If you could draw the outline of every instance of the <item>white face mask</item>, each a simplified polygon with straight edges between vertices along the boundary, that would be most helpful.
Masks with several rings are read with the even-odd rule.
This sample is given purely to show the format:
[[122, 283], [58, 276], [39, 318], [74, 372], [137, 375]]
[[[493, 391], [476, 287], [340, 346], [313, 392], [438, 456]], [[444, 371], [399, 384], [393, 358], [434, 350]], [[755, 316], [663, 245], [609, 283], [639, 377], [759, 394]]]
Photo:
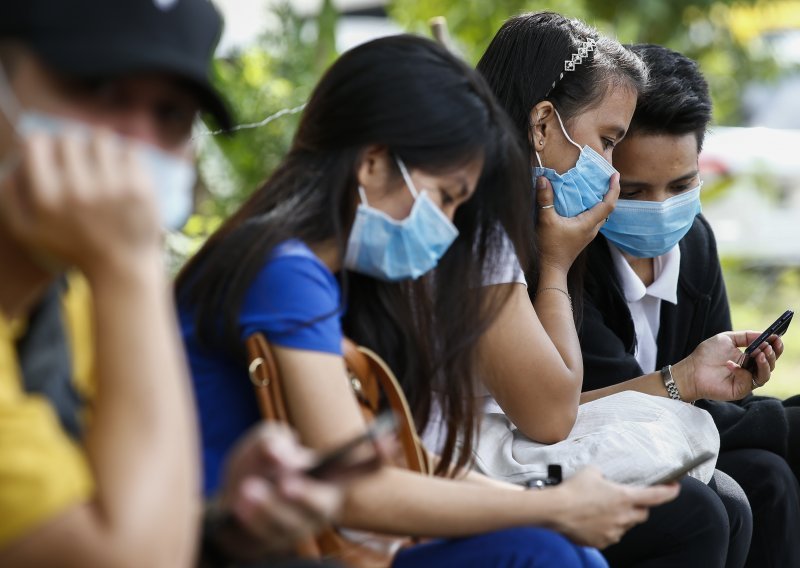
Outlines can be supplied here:
[[[159, 212], [163, 229], [172, 231], [180, 229], [186, 222], [191, 214], [193, 206], [193, 191], [196, 179], [195, 169], [191, 163], [173, 156], [151, 145], [135, 142], [138, 148], [155, 193], [156, 205]], [[15, 98], [2, 70], [0, 70], [0, 109], [15, 128], [18, 136], [25, 137], [35, 132], [42, 132], [56, 136], [67, 131], [88, 133], [89, 126], [80, 122], [42, 113], [22, 110]], [[19, 158], [17, 152], [0, 158], [0, 181], [10, 174], [17, 165]]]

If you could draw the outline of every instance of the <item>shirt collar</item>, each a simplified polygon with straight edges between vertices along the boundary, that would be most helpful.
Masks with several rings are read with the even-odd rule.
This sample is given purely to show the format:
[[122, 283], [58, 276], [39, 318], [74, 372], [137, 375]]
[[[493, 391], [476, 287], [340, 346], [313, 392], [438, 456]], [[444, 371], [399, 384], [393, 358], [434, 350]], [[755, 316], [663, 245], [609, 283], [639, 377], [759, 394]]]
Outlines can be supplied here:
[[680, 247], [677, 245], [663, 255], [654, 258], [654, 281], [651, 285], [646, 287], [630, 266], [620, 250], [616, 246], [609, 242], [609, 247], [616, 271], [619, 276], [624, 296], [627, 302], [638, 302], [646, 295], [677, 304], [677, 291], [680, 268]]

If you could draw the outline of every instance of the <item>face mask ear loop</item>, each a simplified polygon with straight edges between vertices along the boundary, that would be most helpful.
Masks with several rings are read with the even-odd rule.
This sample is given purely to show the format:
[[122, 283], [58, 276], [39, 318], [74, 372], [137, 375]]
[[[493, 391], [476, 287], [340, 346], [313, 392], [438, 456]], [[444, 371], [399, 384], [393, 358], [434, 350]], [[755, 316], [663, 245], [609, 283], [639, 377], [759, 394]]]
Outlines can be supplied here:
[[573, 145], [580, 151], [582, 151], [581, 145], [579, 145], [570, 137], [565, 128], [562, 120], [558, 111], [554, 109], [555, 114], [557, 118], [563, 133], [568, 141]]
[[402, 160], [398, 157], [395, 158], [404, 180], [407, 187], [412, 194], [416, 201], [418, 197], [418, 192], [412, 181], [407, 169], [405, 165]]
[[368, 206], [368, 202], [366, 196], [365, 190], [363, 186], [359, 185], [358, 188], [359, 195], [363, 205]]
[[[538, 152], [534, 148], [534, 152], [538, 167], [542, 168], [544, 167], [541, 160]], [[537, 118], [535, 122], [530, 125], [530, 127], [533, 131], [533, 135], [535, 135], [535, 130], [536, 122], [537, 124], [539, 119], [537, 115]], [[535, 140], [531, 143], [535, 145]]]

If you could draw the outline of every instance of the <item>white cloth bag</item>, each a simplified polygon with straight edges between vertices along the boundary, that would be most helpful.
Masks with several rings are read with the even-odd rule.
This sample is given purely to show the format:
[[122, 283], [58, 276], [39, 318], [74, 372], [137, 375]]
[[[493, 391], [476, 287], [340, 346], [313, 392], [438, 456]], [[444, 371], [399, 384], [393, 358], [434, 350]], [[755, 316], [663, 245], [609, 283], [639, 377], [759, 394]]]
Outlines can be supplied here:
[[[687, 403], [626, 390], [579, 406], [577, 420], [567, 439], [556, 444], [546, 445], [532, 441], [519, 431], [504, 414], [491, 412], [484, 415], [474, 453], [476, 469], [493, 478], [521, 484], [530, 479], [546, 477], [548, 464], [561, 464], [565, 479], [590, 464], [600, 469], [606, 478], [621, 483], [647, 485], [706, 451], [718, 455], [720, 444], [719, 433], [710, 415], [705, 411]], [[691, 470], [688, 474], [706, 483], [711, 479], [716, 462], [715, 458]]]

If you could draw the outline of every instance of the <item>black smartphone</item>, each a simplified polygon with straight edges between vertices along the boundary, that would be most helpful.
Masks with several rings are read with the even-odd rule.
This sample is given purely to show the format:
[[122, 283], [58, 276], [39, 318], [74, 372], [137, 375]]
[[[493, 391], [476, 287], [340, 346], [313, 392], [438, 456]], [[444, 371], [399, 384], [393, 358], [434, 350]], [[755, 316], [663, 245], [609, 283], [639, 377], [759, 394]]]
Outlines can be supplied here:
[[369, 426], [366, 432], [330, 451], [321, 456], [317, 462], [305, 471], [305, 475], [320, 480], [337, 480], [370, 472], [376, 469], [381, 465], [382, 459], [376, 444], [388, 436], [395, 437], [398, 423], [396, 416], [392, 411], [386, 411], [379, 415]]
[[768, 340], [772, 335], [781, 336], [786, 332], [791, 322], [794, 312], [791, 309], [787, 310], [778, 318], [755, 340], [745, 349], [740, 365], [745, 369], [751, 372], [755, 372], [756, 366], [753, 355], [758, 351], [761, 344]]
[[683, 477], [690, 471], [696, 467], [716, 457], [716, 454], [712, 452], [707, 451], [702, 454], [666, 474], [657, 480], [651, 483], [651, 485], [658, 485], [671, 483], [679, 480]]
[[543, 488], [560, 484], [563, 480], [563, 474], [561, 464], [548, 464], [547, 475], [545, 478], [536, 478], [528, 480], [525, 484], [528, 489], [543, 489]]

